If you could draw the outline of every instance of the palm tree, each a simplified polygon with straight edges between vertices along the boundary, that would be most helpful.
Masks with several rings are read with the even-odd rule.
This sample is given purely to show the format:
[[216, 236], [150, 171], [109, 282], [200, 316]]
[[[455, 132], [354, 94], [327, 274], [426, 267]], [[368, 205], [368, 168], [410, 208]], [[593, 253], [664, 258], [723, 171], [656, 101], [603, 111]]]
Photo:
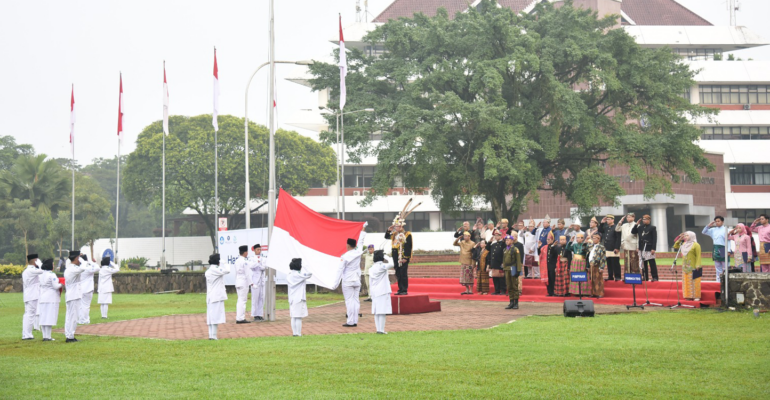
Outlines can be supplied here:
[[18, 156], [10, 170], [0, 172], [0, 194], [10, 199], [30, 200], [32, 206], [40, 212], [46, 213], [57, 212], [59, 208], [65, 206], [70, 194], [67, 189], [69, 185], [68, 176], [58, 163], [51, 159], [46, 160], [46, 155], [42, 154], [36, 156], [26, 155]]

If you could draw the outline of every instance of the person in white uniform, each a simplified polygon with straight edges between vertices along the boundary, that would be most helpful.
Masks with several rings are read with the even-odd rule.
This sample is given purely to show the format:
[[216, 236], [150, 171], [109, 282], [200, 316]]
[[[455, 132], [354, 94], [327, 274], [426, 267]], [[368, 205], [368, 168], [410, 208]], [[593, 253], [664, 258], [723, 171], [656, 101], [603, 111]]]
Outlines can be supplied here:
[[72, 250], [69, 257], [71, 262], [66, 268], [64, 273], [66, 294], [65, 299], [66, 303], [65, 330], [66, 343], [79, 341], [75, 338], [75, 334], [81, 309], [81, 302], [82, 296], [80, 279], [84, 269], [81, 265], [80, 251], [76, 250]]
[[287, 277], [288, 289], [288, 299], [290, 307], [290, 313], [293, 336], [302, 336], [301, 332], [302, 328], [302, 319], [308, 315], [306, 296], [306, 280], [312, 277], [312, 273], [302, 273], [301, 258], [293, 258], [290, 264], [290, 272]]
[[343, 327], [356, 327], [358, 322], [360, 307], [360, 299], [359, 299], [361, 284], [361, 274], [360, 261], [364, 251], [362, 246], [357, 248], [357, 244], [362, 243], [367, 233], [362, 229], [358, 242], [354, 239], [347, 239], [347, 252], [342, 256], [340, 267], [342, 270], [342, 289], [345, 300], [347, 312], [347, 320]]
[[394, 262], [390, 257], [386, 257], [383, 250], [378, 250], [374, 252], [374, 263], [370, 269], [370, 292], [372, 300], [372, 314], [374, 315], [377, 334], [388, 334], [385, 330], [386, 315], [392, 314], [391, 293], [392, 293], [388, 270], [394, 268]]
[[224, 268], [220, 266], [220, 255], [215, 253], [209, 257], [209, 267], [205, 273], [207, 288], [207, 295], [206, 299], [207, 305], [207, 313], [206, 315], [209, 332], [209, 340], [217, 340], [218, 325], [226, 323], [225, 310], [225, 302], [227, 298], [226, 290], [224, 282], [224, 276], [230, 273], [229, 268]]
[[60, 290], [62, 286], [59, 281], [58, 277], [53, 272], [53, 259], [47, 259], [42, 264], [43, 273], [40, 277], [40, 291], [39, 308], [41, 317], [40, 321], [43, 341], [55, 341], [52, 337], [52, 329], [58, 322], [59, 309], [61, 296]]
[[252, 275], [249, 266], [250, 263], [248, 259], [248, 246], [244, 245], [239, 247], [239, 256], [235, 263], [236, 279], [235, 287], [237, 295], [236, 316], [236, 323], [239, 324], [249, 323], [252, 321], [247, 321], [245, 318], [249, 289], [252, 285]]
[[252, 294], [251, 314], [255, 322], [264, 321], [263, 314], [265, 290], [265, 275], [264, 271], [266, 270], [265, 260], [261, 253], [261, 244], [257, 244], [251, 247], [255, 255], [249, 257], [249, 268], [251, 269], [252, 277], [251, 296]]
[[82, 297], [81, 298], [81, 311], [80, 311], [78, 324], [90, 324], [90, 309], [94, 291], [94, 274], [99, 272], [99, 266], [95, 263], [88, 260], [88, 258], [85, 254], [81, 254], [81, 265], [83, 271], [80, 277]]
[[112, 305], [112, 295], [114, 291], [114, 287], [112, 278], [113, 274], [119, 272], [120, 268], [115, 263], [111, 261], [110, 257], [103, 257], [101, 261], [101, 266], [99, 273], [98, 297], [97, 302], [100, 306], [101, 315], [102, 319], [108, 319], [108, 308], [111, 303]]
[[34, 340], [33, 327], [35, 323], [40, 295], [40, 283], [39, 279], [43, 272], [39, 267], [39, 260], [37, 254], [28, 254], [27, 259], [28, 265], [22, 273], [23, 293], [23, 299], [25, 306], [25, 310], [23, 318], [22, 335], [22, 340]]

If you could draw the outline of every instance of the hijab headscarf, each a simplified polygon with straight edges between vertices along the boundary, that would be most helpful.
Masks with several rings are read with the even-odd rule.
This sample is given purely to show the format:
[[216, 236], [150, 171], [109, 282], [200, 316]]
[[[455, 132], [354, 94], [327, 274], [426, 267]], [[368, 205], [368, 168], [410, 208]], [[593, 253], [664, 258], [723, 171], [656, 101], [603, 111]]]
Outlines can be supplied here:
[[742, 236], [746, 234], [746, 228], [744, 224], [742, 223], [740, 223], [736, 225], [736, 228], [738, 228], [738, 233], [737, 231], [738, 236]]
[[684, 242], [681, 247], [681, 251], [682, 257], [686, 257], [689, 252], [697, 241], [696, 234], [691, 231], [687, 231], [685, 234]]

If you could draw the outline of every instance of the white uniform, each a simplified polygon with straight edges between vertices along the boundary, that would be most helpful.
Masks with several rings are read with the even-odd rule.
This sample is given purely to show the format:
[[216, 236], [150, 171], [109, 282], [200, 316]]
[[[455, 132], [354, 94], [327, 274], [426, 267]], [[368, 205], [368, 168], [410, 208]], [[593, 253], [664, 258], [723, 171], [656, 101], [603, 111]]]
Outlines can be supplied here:
[[252, 279], [252, 285], [251, 290], [252, 298], [251, 313], [252, 317], [263, 317], [264, 300], [265, 292], [265, 273], [266, 267], [264, 258], [260, 255], [249, 257], [249, 268], [251, 269]]
[[23, 318], [23, 322], [22, 339], [30, 339], [34, 338], [32, 331], [35, 323], [37, 313], [38, 303], [40, 296], [40, 284], [39, 277], [45, 272], [34, 265], [28, 265], [22, 274], [23, 290], [23, 299], [25, 306], [25, 310]]
[[[538, 260], [538, 245], [539, 241], [537, 235], [533, 234], [528, 230], [524, 235], [525, 242], [524, 244], [525, 256], [534, 256], [536, 263]], [[539, 278], [540, 274], [540, 267], [529, 267], [530, 271], [529, 278]]]
[[394, 264], [391, 258], [386, 255], [385, 262], [378, 261], [374, 263], [370, 270], [370, 277], [372, 301], [372, 314], [376, 315], [383, 314], [392, 314], [391, 295], [392, 291], [388, 273], [388, 269], [394, 268]]
[[109, 266], [100, 267], [99, 274], [98, 297], [97, 301], [100, 306], [101, 316], [106, 319], [108, 316], [108, 310], [109, 304], [112, 304], [112, 295], [114, 291], [114, 287], [112, 279], [112, 274], [119, 272], [119, 268], [115, 263], [111, 262]]
[[292, 329], [295, 336], [301, 336], [301, 332], [302, 318], [307, 317], [308, 313], [306, 298], [306, 281], [313, 275], [309, 273], [304, 273], [295, 270], [291, 270], [287, 277], [288, 289], [288, 299], [290, 307], [290, 313]]
[[252, 285], [252, 280], [251, 271], [249, 267], [249, 261], [241, 256], [235, 261], [236, 277], [236, 281], [235, 285], [237, 294], [236, 321], [241, 321], [245, 320], [246, 306], [248, 298], [249, 287]]
[[66, 295], [65, 296], [66, 305], [65, 328], [65, 335], [67, 339], [74, 339], [76, 329], [81, 308], [81, 301], [82, 297], [80, 277], [85, 267], [69, 263], [67, 266], [64, 274]]
[[358, 247], [348, 251], [342, 256], [340, 266], [342, 270], [342, 289], [345, 300], [347, 311], [347, 325], [356, 325], [358, 321], [360, 309], [360, 301], [359, 297], [361, 285], [361, 274], [360, 261], [364, 251], [363, 243], [366, 233], [362, 230], [357, 243]]
[[57, 325], [58, 319], [61, 295], [60, 290], [62, 286], [59, 282], [58, 278], [52, 271], [45, 271], [40, 277], [40, 295], [39, 304], [41, 329], [43, 334], [43, 339], [51, 339], [51, 335], [52, 327]]
[[80, 277], [81, 285], [81, 291], [82, 295], [81, 300], [81, 307], [78, 324], [90, 324], [90, 308], [93, 296], [94, 288], [94, 274], [99, 272], [99, 266], [95, 263], [88, 261], [82, 262], [83, 272]]
[[217, 339], [217, 325], [225, 323], [226, 319], [225, 314], [225, 302], [227, 298], [226, 290], [224, 282], [224, 275], [229, 274], [230, 270], [226, 267], [211, 264], [205, 273], [207, 288], [207, 295], [206, 299], [207, 305], [207, 324], [209, 327], [209, 339]]

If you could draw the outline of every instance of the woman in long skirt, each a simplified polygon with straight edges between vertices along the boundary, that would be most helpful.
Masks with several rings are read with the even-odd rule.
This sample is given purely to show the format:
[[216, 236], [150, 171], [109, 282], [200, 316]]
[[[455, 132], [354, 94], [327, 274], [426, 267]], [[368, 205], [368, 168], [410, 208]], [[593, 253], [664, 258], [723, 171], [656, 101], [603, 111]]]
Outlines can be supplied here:
[[[586, 258], [587, 250], [586, 252], [585, 234], [581, 232], [576, 234], [575, 239], [571, 245], [572, 251], [572, 259], [570, 265], [570, 272], [586, 272]], [[570, 282], [569, 287], [569, 293], [574, 296], [580, 294], [588, 296], [591, 292], [591, 288], [588, 280], [585, 282]]]
[[474, 272], [472, 257], [472, 251], [476, 244], [471, 239], [471, 234], [467, 231], [463, 233], [462, 240], [459, 236], [454, 242], [454, 246], [460, 247], [460, 258], [459, 260], [461, 268], [460, 279], [460, 284], [465, 286], [466, 290], [460, 294], [473, 294]]
[[489, 272], [486, 263], [488, 252], [486, 248], [487, 243], [483, 240], [481, 240], [473, 251], [477, 254], [475, 258], [477, 274], [477, 293], [481, 295], [487, 295], [489, 292]]
[[606, 265], [606, 251], [604, 246], [601, 242], [603, 237], [597, 232], [592, 235], [593, 244], [588, 252], [588, 265], [590, 266], [591, 286], [591, 296], [594, 297], [600, 298], [604, 296], [604, 285], [603, 272]]
[[288, 289], [288, 297], [290, 308], [290, 314], [293, 336], [302, 336], [301, 332], [302, 326], [302, 319], [308, 315], [306, 296], [306, 281], [313, 275], [310, 273], [305, 273], [301, 272], [302, 268], [302, 262], [301, 258], [293, 258], [290, 264], [290, 272], [287, 277]]
[[108, 309], [110, 304], [112, 304], [112, 295], [114, 291], [114, 287], [112, 279], [112, 274], [119, 272], [120, 268], [115, 263], [111, 262], [110, 257], [104, 257], [101, 261], [101, 266], [99, 274], [98, 299], [98, 303], [100, 306], [101, 316], [104, 320], [108, 318]]
[[570, 269], [570, 263], [572, 259], [572, 252], [571, 247], [567, 243], [567, 238], [564, 234], [559, 237], [560, 251], [559, 258], [556, 270], [554, 290], [554, 295], [565, 297], [569, 295], [570, 275], [569, 277]]
[[748, 235], [745, 225], [740, 223], [728, 234], [728, 240], [731, 240], [735, 242], [734, 260], [737, 268], [741, 268], [743, 272], [751, 272], [751, 263], [750, 265], [752, 254], [750, 233]]
[[40, 311], [40, 323], [43, 336], [43, 341], [55, 341], [51, 336], [53, 326], [57, 325], [60, 305], [61, 293], [61, 285], [57, 276], [52, 272], [53, 268], [53, 260], [49, 259], [44, 261], [41, 268], [45, 271], [39, 278], [40, 284], [40, 297], [38, 310]]
[[701, 248], [697, 241], [695, 233], [690, 230], [678, 236], [674, 245], [674, 249], [681, 249], [680, 255], [683, 260], [682, 273], [682, 289], [683, 297], [688, 300], [699, 301], [701, 296], [701, 279], [702, 275], [701, 258]]
[[376, 250], [373, 257], [374, 263], [370, 269], [371, 294], [372, 302], [372, 313], [375, 319], [376, 332], [379, 334], [386, 334], [385, 327], [386, 315], [392, 314], [391, 292], [392, 293], [390, 282], [388, 278], [388, 270], [394, 268], [394, 262], [388, 257], [386, 258], [383, 250]]

